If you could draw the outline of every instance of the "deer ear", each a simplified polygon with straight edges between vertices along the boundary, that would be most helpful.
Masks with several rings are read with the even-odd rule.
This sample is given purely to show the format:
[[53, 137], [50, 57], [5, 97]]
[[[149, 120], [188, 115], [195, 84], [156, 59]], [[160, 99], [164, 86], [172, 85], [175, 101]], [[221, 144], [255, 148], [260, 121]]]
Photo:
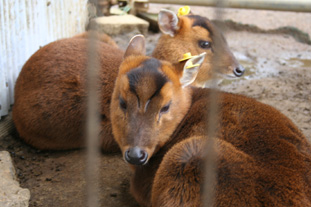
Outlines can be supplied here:
[[204, 53], [199, 54], [201, 55], [194, 56], [188, 60], [186, 62], [184, 65], [182, 74], [180, 80], [181, 85], [184, 87], [189, 85], [194, 82], [194, 81], [196, 78], [200, 67], [204, 61], [206, 55], [205, 51]]
[[125, 58], [131, 55], [145, 55], [146, 51], [145, 44], [145, 39], [143, 35], [135, 35], [130, 41], [128, 46], [125, 52], [124, 57]]
[[169, 10], [163, 9], [161, 9], [158, 15], [158, 21], [159, 29], [160, 29], [162, 33], [170, 35], [171, 37], [175, 37], [174, 36], [179, 29], [178, 23], [179, 21], [178, 16], [173, 12]]

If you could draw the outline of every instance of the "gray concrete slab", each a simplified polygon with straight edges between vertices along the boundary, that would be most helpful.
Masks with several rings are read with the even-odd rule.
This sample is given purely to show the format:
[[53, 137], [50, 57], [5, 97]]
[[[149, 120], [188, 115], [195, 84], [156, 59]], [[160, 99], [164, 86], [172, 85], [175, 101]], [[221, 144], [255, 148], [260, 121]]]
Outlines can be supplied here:
[[146, 21], [135, 16], [131, 15], [122, 15], [120, 16], [107, 16], [99, 17], [94, 19], [98, 30], [105, 33], [109, 35], [118, 35], [135, 31], [137, 31], [142, 34], [146, 35], [148, 31], [149, 23]]
[[20, 187], [19, 183], [16, 178], [15, 169], [12, 163], [12, 160], [8, 151], [1, 151], [0, 154], [0, 206], [3, 207], [29, 207], [30, 192], [28, 189], [22, 188]]

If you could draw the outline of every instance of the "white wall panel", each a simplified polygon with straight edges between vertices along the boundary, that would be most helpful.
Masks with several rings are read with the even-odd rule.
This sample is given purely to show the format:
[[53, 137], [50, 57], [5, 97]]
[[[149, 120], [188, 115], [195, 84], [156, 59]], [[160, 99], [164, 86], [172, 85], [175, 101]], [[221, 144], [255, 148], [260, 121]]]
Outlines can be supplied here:
[[0, 0], [0, 107], [0, 117], [7, 114], [11, 104], [14, 104], [14, 87], [16, 79], [23, 65], [28, 58], [42, 46], [57, 39], [71, 36], [84, 31], [87, 20], [87, 0], [4, 0]]

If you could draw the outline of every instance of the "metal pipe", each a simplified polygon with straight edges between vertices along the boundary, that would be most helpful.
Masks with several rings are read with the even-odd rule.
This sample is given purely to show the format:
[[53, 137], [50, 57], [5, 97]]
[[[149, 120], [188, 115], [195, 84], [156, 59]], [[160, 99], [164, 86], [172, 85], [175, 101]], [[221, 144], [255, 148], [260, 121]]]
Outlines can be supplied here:
[[[205, 146], [206, 154], [204, 170], [205, 175], [204, 179], [203, 196], [202, 198], [203, 202], [203, 207], [207, 207], [214, 206], [215, 198], [215, 191], [217, 180], [217, 143], [217, 133], [218, 135], [217, 126], [219, 125], [221, 109], [218, 104], [219, 104], [220, 95], [219, 90], [211, 90], [209, 96], [209, 104], [207, 123], [207, 137], [205, 141]], [[224, 15], [224, 11], [221, 9], [226, 0], [218, 0], [216, 7], [215, 14], [215, 19], [219, 20], [223, 20]], [[216, 76], [217, 67], [212, 67], [211, 80], [211, 88], [217, 89], [218, 88]], [[220, 55], [215, 55], [212, 59], [212, 65], [215, 66], [221, 64], [221, 59]], [[215, 54], [222, 54], [218, 50], [220, 49], [215, 47]], [[223, 27], [218, 24], [218, 28], [224, 33]], [[221, 43], [217, 43], [217, 37], [214, 44], [218, 45]]]
[[[311, 1], [309, 0], [294, 0], [296, 1], [290, 0], [226, 0], [224, 6], [224, 7], [229, 8], [255, 9], [264, 10], [276, 10], [285, 11], [306, 12], [311, 12]], [[185, 5], [204, 6], [210, 6], [215, 7], [217, 3], [217, 0], [149, 0], [149, 3], [173, 4]]]
[[88, 207], [100, 207], [99, 200], [99, 165], [100, 161], [99, 159], [100, 155], [99, 148], [100, 119], [98, 112], [99, 110], [99, 96], [97, 88], [98, 88], [98, 77], [100, 65], [97, 53], [98, 48], [96, 42], [96, 36], [94, 31], [96, 28], [93, 22], [90, 24], [91, 32], [89, 30], [90, 36], [88, 43], [88, 48], [87, 77], [87, 87], [86, 89], [88, 93], [87, 100], [87, 113], [86, 132], [87, 138], [86, 142], [87, 146], [86, 159], [86, 183], [87, 197], [86, 202]]

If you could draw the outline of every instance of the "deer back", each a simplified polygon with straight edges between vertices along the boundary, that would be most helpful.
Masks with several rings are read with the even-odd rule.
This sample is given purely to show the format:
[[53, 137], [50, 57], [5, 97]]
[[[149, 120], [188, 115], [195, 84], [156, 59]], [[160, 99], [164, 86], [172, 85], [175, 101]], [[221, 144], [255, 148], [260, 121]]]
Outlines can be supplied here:
[[[214, 206], [260, 206], [265, 205], [270, 206], [310, 206], [311, 186], [311, 150], [309, 142], [294, 124], [285, 116], [274, 108], [247, 97], [239, 95], [221, 92], [217, 105], [219, 106], [219, 122], [217, 128], [216, 144], [215, 148], [217, 152], [216, 163], [217, 180], [215, 182]], [[202, 187], [204, 176], [204, 156], [206, 133], [208, 113], [202, 113], [209, 111], [209, 99], [210, 89], [193, 89], [192, 103], [187, 114], [164, 148], [158, 152], [162, 157], [155, 154], [155, 159], [163, 159], [162, 161], [150, 160], [155, 163], [160, 163], [153, 179], [152, 196], [152, 206], [170, 206], [172, 202], [178, 206], [182, 203], [186, 206], [201, 206], [202, 194], [196, 194], [203, 191]]]
[[[13, 119], [20, 136], [28, 143], [37, 148], [42, 149], [67, 149], [78, 148], [84, 146], [84, 130], [86, 110], [86, 96], [87, 50], [88, 40], [81, 38], [67, 38], [51, 43], [41, 48], [25, 63], [17, 80], [15, 88], [15, 103], [13, 107]], [[101, 132], [103, 137], [110, 136], [112, 142], [111, 128], [109, 122], [109, 104], [115, 78], [117, 74], [119, 65], [123, 58], [123, 52], [97, 40], [97, 56], [100, 62], [99, 83], [98, 88], [100, 99], [100, 110], [102, 127]]]

